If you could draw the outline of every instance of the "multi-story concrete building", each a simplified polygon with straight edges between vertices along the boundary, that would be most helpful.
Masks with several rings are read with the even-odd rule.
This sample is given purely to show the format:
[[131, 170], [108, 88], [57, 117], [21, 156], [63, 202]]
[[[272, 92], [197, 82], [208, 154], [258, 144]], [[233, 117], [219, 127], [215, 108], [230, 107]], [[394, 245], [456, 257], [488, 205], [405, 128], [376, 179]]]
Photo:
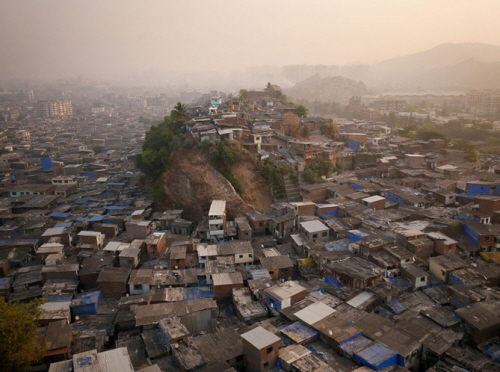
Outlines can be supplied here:
[[72, 100], [38, 100], [35, 106], [38, 117], [51, 118], [65, 116], [71, 116], [73, 113], [72, 104]]
[[211, 242], [215, 243], [224, 239], [224, 230], [226, 222], [226, 201], [222, 200], [213, 200], [208, 214], [209, 232], [209, 237]]
[[485, 90], [481, 91], [472, 91], [468, 92], [466, 97], [467, 109], [476, 114], [484, 114], [495, 113], [500, 110], [500, 90]]

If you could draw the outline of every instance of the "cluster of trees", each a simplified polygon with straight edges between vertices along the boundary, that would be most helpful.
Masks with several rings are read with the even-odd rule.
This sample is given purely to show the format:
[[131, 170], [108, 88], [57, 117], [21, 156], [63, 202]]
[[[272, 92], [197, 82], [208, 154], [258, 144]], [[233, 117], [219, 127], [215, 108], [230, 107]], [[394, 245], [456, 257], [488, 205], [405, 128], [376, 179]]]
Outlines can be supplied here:
[[416, 140], [420, 140], [439, 139], [447, 140], [447, 137], [442, 133], [437, 125], [430, 123], [425, 123], [419, 126], [415, 125], [409, 125], [405, 127], [402, 131], [399, 132], [400, 136], [405, 137]]
[[145, 118], [142, 116], [140, 116], [138, 120], [141, 123], [149, 125], [156, 125], [161, 123], [157, 121]]
[[35, 300], [29, 303], [15, 302], [6, 302], [0, 301], [0, 372], [22, 372], [28, 370], [31, 365], [41, 361], [46, 351], [46, 344], [37, 340], [37, 327], [35, 321], [42, 313], [40, 306], [44, 300]]
[[337, 126], [330, 121], [328, 124], [322, 124], [320, 129], [324, 136], [330, 139], [335, 140], [339, 139], [340, 138]]
[[135, 161], [137, 168], [141, 170], [146, 176], [152, 180], [156, 180], [169, 165], [169, 160], [171, 152], [175, 149], [181, 147], [184, 142], [184, 138], [183, 133], [184, 125], [190, 118], [185, 105], [179, 102], [171, 112], [170, 116], [165, 117], [163, 122], [157, 125], [152, 125], [146, 133], [146, 137], [142, 149], [142, 153], [136, 156]]
[[286, 192], [283, 177], [289, 173], [289, 169], [282, 167], [277, 167], [273, 165], [270, 158], [267, 158], [259, 163], [258, 173], [263, 177], [267, 184], [272, 190], [273, 194], [275, 198], [280, 199], [286, 197]]
[[500, 154], [500, 133], [493, 131], [493, 124], [486, 122], [482, 122], [474, 123], [473, 126], [466, 126], [464, 120], [460, 120], [447, 123], [441, 126], [431, 123], [424, 123], [418, 126], [415, 124], [406, 126], [399, 134], [408, 138], [421, 140], [438, 139], [442, 139], [453, 148], [465, 151], [467, 154], [467, 160], [476, 162], [479, 158], [479, 149], [472, 141], [487, 142], [481, 146], [481, 151], [488, 153], [493, 153]]
[[324, 157], [318, 157], [312, 164], [306, 167], [302, 174], [302, 180], [310, 184], [322, 182], [322, 177], [328, 177], [332, 172], [334, 168], [334, 164], [328, 159]]
[[452, 141], [451, 148], [460, 150], [464, 151], [467, 155], [466, 160], [474, 162], [479, 160], [479, 152], [476, 146], [470, 142], [466, 140], [458, 140], [453, 142]]

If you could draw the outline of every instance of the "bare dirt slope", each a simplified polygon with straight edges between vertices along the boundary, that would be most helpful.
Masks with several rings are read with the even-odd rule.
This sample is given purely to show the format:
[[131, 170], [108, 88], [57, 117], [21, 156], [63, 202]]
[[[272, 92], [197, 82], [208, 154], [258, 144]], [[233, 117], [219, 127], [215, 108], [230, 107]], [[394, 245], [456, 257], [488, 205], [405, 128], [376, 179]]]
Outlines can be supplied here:
[[172, 165], [162, 176], [162, 185], [167, 197], [165, 204], [167, 208], [183, 209], [185, 218], [197, 221], [207, 214], [212, 200], [218, 199], [227, 201], [227, 213], [229, 218], [243, 215], [254, 208], [259, 209], [271, 200], [269, 190], [262, 179], [253, 172], [253, 164], [243, 160], [234, 167], [233, 173], [243, 186], [243, 199], [236, 193], [229, 181], [211, 166], [203, 153], [192, 150], [183, 150], [172, 154], [170, 161]]

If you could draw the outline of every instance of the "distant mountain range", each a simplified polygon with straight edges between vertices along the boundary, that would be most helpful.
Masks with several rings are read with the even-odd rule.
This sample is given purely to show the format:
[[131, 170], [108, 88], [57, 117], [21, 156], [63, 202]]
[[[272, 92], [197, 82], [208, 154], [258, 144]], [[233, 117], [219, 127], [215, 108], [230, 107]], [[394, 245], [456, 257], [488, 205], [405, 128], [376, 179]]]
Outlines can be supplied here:
[[363, 82], [354, 80], [339, 76], [331, 77], [321, 77], [318, 75], [314, 75], [290, 88], [284, 90], [284, 93], [294, 99], [327, 102], [331, 101], [342, 102], [346, 101], [353, 96], [359, 96], [367, 94], [368, 90]]
[[429, 50], [401, 57], [394, 58], [377, 63], [371, 67], [367, 84], [373, 88], [387, 87], [413, 89], [451, 89], [500, 88], [500, 46], [476, 43], [461, 43], [459, 44], [442, 44]]
[[[346, 87], [346, 94], [357, 92], [361, 86], [356, 86], [356, 82], [362, 81], [368, 89], [376, 91], [384, 90], [395, 91], [465, 91], [471, 89], [500, 89], [500, 46], [477, 43], [467, 43], [453, 44], [449, 43], [437, 46], [429, 50], [405, 56], [385, 60], [373, 65], [343, 66], [326, 66], [322, 65], [312, 66], [284, 66], [282, 72], [283, 76], [292, 81], [299, 82], [284, 92], [293, 97], [302, 98], [309, 94], [314, 94], [309, 99], [317, 99], [322, 101], [328, 97], [344, 98], [341, 90]], [[298, 72], [292, 77], [289, 71]], [[336, 79], [332, 77], [341, 77], [348, 80]], [[306, 80], [296, 79], [301, 76]], [[322, 90], [315, 93], [315, 89]]]

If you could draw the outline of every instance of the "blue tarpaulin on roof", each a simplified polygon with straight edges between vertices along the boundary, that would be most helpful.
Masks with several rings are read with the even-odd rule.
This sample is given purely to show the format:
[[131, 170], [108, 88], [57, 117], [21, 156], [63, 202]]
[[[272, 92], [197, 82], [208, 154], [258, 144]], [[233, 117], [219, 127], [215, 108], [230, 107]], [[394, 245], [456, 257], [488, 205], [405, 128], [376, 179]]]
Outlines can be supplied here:
[[98, 222], [103, 220], [104, 216], [100, 215], [95, 215], [88, 219], [89, 222]]
[[[319, 333], [315, 330], [306, 326], [300, 322], [296, 322], [291, 324], [280, 329], [282, 333], [286, 336], [291, 338], [292, 335], [299, 335], [294, 337], [291, 341], [297, 342], [299, 338], [301, 338], [300, 343], [307, 343], [317, 338]], [[289, 336], [288, 333], [292, 334]]]
[[497, 338], [480, 345], [479, 346], [479, 347], [483, 352], [484, 353], [489, 356], [494, 360], [498, 362], [500, 362], [500, 340]]
[[0, 244], [16, 243], [20, 243], [25, 242], [34, 243], [38, 242], [38, 239], [9, 239], [7, 240], [0, 240]]
[[378, 342], [370, 346], [355, 354], [355, 361], [360, 364], [367, 366], [375, 370], [380, 370], [380, 369], [389, 367], [397, 364], [398, 354], [387, 346], [380, 342]]
[[43, 200], [44, 196], [37, 196], [31, 199], [27, 202], [26, 201], [26, 205], [33, 205]]
[[392, 312], [397, 315], [401, 313], [405, 310], [406, 310], [406, 306], [396, 299], [391, 299], [387, 304], [387, 305]]
[[122, 210], [126, 208], [123, 206], [118, 206], [114, 205], [116, 206], [108, 206], [107, 205], [106, 210]]
[[358, 335], [358, 336], [351, 339], [341, 344], [340, 347], [346, 356], [350, 358], [357, 351], [361, 349], [372, 342], [372, 340], [362, 335]]
[[68, 227], [72, 226], [73, 222], [69, 221], [70, 222], [61, 222], [54, 225], [54, 227]]
[[328, 251], [348, 251], [349, 249], [349, 243], [350, 243], [349, 239], [343, 239], [332, 242], [329, 242], [325, 244], [325, 250]]
[[341, 288], [339, 287], [343, 287], [343, 284], [337, 279], [333, 277], [329, 276], [325, 276], [325, 283], [334, 285], [335, 286]]
[[362, 238], [368, 236], [368, 234], [358, 230], [350, 230], [349, 233], [348, 237], [350, 241], [354, 242], [358, 242], [362, 240]]
[[81, 172], [80, 175], [81, 176], [89, 178], [96, 178], [96, 174], [92, 172]]
[[407, 279], [400, 277], [396, 277], [394, 278], [389, 278], [388, 280], [392, 286], [393, 286], [399, 289], [407, 289], [412, 288], [412, 283]]
[[70, 213], [67, 213], [54, 211], [54, 212], [51, 213], [50, 217], [59, 218], [66, 218], [70, 216]]

